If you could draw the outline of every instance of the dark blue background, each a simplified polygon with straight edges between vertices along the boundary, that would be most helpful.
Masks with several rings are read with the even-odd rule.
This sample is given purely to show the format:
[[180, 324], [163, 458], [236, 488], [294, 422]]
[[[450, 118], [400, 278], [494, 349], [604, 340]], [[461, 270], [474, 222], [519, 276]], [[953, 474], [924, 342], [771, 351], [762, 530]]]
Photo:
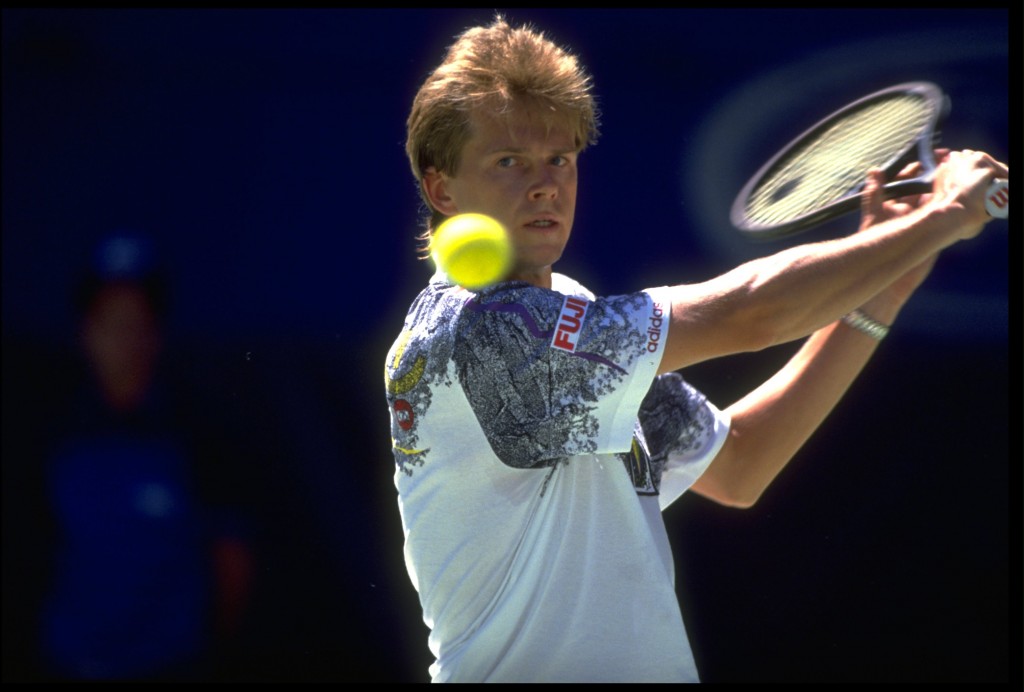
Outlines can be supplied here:
[[[252, 462], [282, 488], [270, 542], [290, 549], [275, 569], [258, 646], [275, 652], [280, 679], [345, 680], [358, 657], [386, 680], [424, 680], [428, 654], [414, 594], [403, 571], [382, 381], [383, 357], [430, 266], [414, 258], [420, 205], [403, 151], [405, 117], [415, 89], [458, 31], [491, 18], [493, 10], [3, 10], [3, 315], [5, 431], [31, 419], [56, 377], [48, 361], [72, 349], [71, 281], [101, 235], [123, 228], [152, 234], [174, 271], [173, 344], [221, 407], [261, 451]], [[1009, 658], [1008, 444], [1010, 367], [1009, 263], [1021, 254], [1009, 222], [995, 222], [981, 238], [949, 249], [845, 401], [755, 509], [740, 513], [691, 497], [669, 512], [679, 564], [679, 588], [701, 670], [708, 681], [1006, 680]], [[512, 22], [531, 21], [574, 49], [595, 75], [604, 136], [581, 160], [579, 207], [573, 241], [560, 267], [604, 294], [708, 278], [740, 262], [787, 245], [750, 245], [728, 227], [728, 207], [745, 180], [774, 150], [830, 111], [877, 88], [909, 80], [934, 80], [950, 94], [953, 108], [941, 141], [1010, 158], [1008, 10], [742, 10], [508, 10]], [[693, 368], [687, 375], [723, 407], [765, 378], [794, 348], [788, 346]], [[851, 231], [853, 216], [800, 241]]]

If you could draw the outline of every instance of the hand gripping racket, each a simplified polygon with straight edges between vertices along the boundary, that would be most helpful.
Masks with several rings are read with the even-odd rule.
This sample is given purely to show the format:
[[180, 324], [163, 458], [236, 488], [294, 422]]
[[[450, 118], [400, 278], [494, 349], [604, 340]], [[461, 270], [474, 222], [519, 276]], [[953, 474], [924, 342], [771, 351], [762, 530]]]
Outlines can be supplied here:
[[[921, 163], [922, 173], [915, 178], [890, 182], [884, 188], [886, 199], [929, 192], [936, 165], [933, 150], [938, 130], [949, 110], [950, 101], [935, 84], [924, 82], [912, 82], [889, 87], [862, 98], [829, 115], [792, 141], [765, 164], [743, 187], [733, 204], [730, 216], [732, 224], [746, 237], [756, 240], [769, 240], [794, 235], [860, 208], [860, 194], [869, 168], [880, 167], [890, 178], [915, 159]], [[993, 217], [1008, 217], [1008, 180], [995, 180], [988, 190], [986, 208]]]

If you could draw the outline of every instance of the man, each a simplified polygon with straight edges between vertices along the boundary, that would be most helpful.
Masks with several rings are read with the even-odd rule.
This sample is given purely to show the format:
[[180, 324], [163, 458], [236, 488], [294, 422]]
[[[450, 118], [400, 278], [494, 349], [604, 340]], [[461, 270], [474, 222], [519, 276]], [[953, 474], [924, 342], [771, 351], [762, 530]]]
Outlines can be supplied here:
[[[407, 567], [422, 604], [435, 661], [430, 670], [433, 681], [664, 682], [699, 680], [675, 593], [672, 555], [660, 512], [689, 488], [724, 505], [750, 506], [839, 401], [943, 248], [979, 233], [987, 221], [983, 192], [993, 177], [1009, 177], [1006, 166], [979, 152], [944, 152], [932, 195], [883, 204], [878, 170], [867, 174], [861, 232], [846, 238], [791, 248], [698, 284], [650, 288], [623, 296], [599, 297], [552, 269], [566, 247], [573, 227], [579, 153], [596, 140], [598, 119], [589, 77], [573, 56], [528, 27], [512, 28], [500, 16], [491, 25], [464, 31], [416, 95], [408, 122], [407, 154], [430, 215], [424, 242], [443, 219], [468, 211], [489, 214], [507, 227], [516, 255], [508, 280], [475, 293], [459, 288], [439, 271], [415, 300], [386, 361], [386, 381]], [[737, 403], [720, 411], [675, 371], [712, 358], [764, 348], [806, 337], [804, 345], [778, 373]]]
[[237, 461], [214, 421], [198, 421], [196, 397], [166, 368], [165, 327], [169, 306], [169, 284], [150, 240], [133, 234], [116, 234], [100, 242], [76, 290], [81, 354], [87, 375], [55, 420], [46, 465], [45, 515], [52, 524], [53, 539], [41, 541], [51, 576], [40, 612], [40, 654], [44, 678], [62, 681], [205, 681], [218, 673], [215, 658], [233, 638], [247, 609], [253, 569]]

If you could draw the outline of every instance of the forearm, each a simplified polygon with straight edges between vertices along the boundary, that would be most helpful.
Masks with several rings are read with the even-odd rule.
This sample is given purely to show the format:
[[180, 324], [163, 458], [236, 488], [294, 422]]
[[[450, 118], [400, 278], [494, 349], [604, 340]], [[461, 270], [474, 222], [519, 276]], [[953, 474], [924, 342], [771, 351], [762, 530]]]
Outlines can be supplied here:
[[927, 207], [847, 237], [794, 247], [764, 258], [756, 259], [706, 283], [674, 288], [671, 330], [662, 371], [674, 370], [706, 359], [739, 352], [759, 350], [807, 336], [869, 300], [914, 266], [956, 241], [956, 233], [961, 222], [951, 208]]
[[[785, 343], [808, 335], [867, 302], [903, 275], [956, 240], [952, 232], [956, 226], [943, 211], [922, 210], [911, 215], [894, 219], [850, 236], [812, 246], [801, 246], [785, 251], [757, 268], [749, 296], [753, 311], [774, 326], [768, 346]], [[894, 313], [885, 317], [890, 321], [895, 317]]]
[[[730, 293], [728, 284], [707, 291], [712, 296], [745, 295], [741, 303], [757, 305], [756, 309], [736, 312], [755, 326], [751, 350], [797, 338], [807, 329], [813, 333], [786, 365], [769, 380], [726, 410], [733, 420], [728, 441], [692, 489], [726, 505], [750, 506], [825, 420], [865, 366], [879, 342], [838, 319], [857, 307], [874, 320], [888, 325], [931, 270], [941, 250], [960, 239], [974, 237], [987, 222], [982, 196], [992, 172], [1006, 176], [1009, 170], [983, 153], [951, 153], [942, 164], [930, 196], [901, 202], [885, 202], [881, 189], [882, 171], [869, 171], [863, 202], [861, 232], [846, 238], [792, 249], [741, 268], [733, 281], [747, 290]], [[693, 347], [673, 345], [682, 350], [690, 348], [689, 357], [735, 344], [735, 333], [721, 343], [706, 341]], [[722, 326], [723, 320], [707, 319], [707, 304], [695, 299], [697, 334], [701, 324]], [[675, 303], [672, 328], [680, 340], [690, 336], [677, 328]], [[680, 315], [686, 312], [686, 303], [679, 303]], [[671, 330], [667, 346], [673, 347]]]
[[732, 419], [729, 440], [719, 456], [693, 489], [721, 503], [744, 507], [753, 504], [828, 416], [867, 363], [878, 344], [876, 340], [840, 322], [835, 322], [813, 333], [795, 355], [771, 378], [727, 409]]

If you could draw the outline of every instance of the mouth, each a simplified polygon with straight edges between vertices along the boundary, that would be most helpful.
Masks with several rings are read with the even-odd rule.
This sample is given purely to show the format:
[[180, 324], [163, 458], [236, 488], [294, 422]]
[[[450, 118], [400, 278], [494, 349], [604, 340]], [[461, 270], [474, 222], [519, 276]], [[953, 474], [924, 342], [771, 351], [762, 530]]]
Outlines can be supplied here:
[[551, 230], [557, 227], [559, 223], [552, 219], [537, 219], [525, 224], [526, 228], [543, 231], [547, 230]]

